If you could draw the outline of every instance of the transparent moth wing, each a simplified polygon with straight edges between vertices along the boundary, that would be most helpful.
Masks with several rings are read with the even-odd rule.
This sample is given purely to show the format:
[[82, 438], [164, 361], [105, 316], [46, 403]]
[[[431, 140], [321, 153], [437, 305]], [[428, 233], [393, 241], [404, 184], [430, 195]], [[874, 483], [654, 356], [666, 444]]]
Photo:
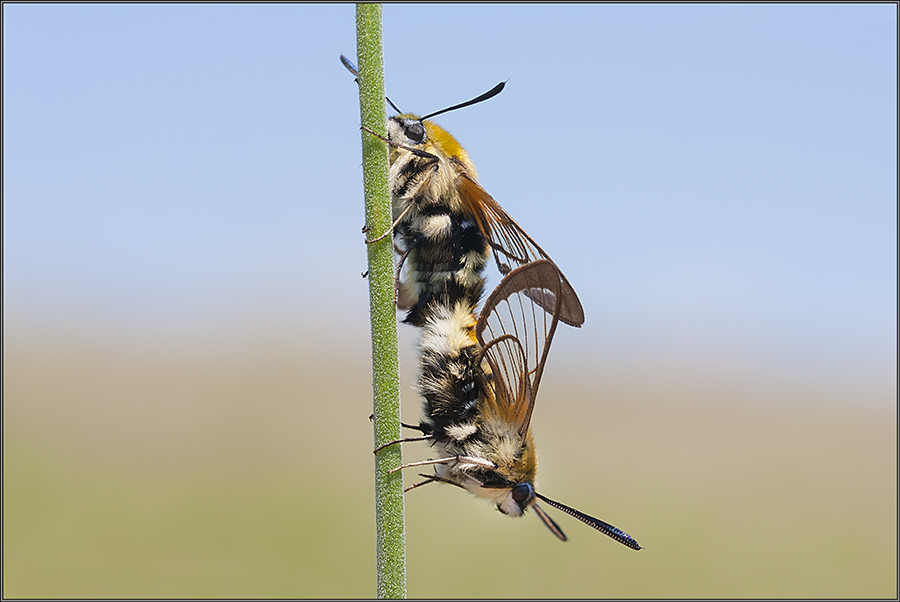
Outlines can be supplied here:
[[[506, 276], [514, 269], [542, 259], [552, 262], [549, 256], [490, 195], [485, 189], [460, 168], [458, 168], [458, 182], [462, 197], [467, 204], [468, 209], [474, 214], [492, 250], [499, 271]], [[578, 327], [584, 322], [584, 311], [576, 292], [558, 268], [561, 284], [559, 294], [559, 320], [571, 326]], [[535, 301], [548, 312], [553, 312], [554, 308], [544, 304], [544, 299]]]
[[[529, 428], [535, 400], [551, 342], [566, 301], [567, 289], [564, 277], [552, 261], [541, 258], [510, 271], [486, 301], [476, 327], [476, 335], [492, 373], [497, 409], [516, 426], [519, 437], [526, 437]], [[535, 492], [536, 499], [564, 512], [624, 545], [636, 550], [643, 549], [633, 537], [610, 524]], [[566, 541], [566, 535], [536, 502], [531, 506], [542, 521], [559, 539]]]
[[476, 327], [476, 336], [487, 360], [494, 380], [497, 403], [504, 409], [504, 414], [516, 425], [519, 435], [524, 437], [528, 430], [537, 392], [551, 342], [557, 326], [564, 293], [562, 274], [550, 260], [538, 260], [526, 264], [509, 272], [486, 301]]

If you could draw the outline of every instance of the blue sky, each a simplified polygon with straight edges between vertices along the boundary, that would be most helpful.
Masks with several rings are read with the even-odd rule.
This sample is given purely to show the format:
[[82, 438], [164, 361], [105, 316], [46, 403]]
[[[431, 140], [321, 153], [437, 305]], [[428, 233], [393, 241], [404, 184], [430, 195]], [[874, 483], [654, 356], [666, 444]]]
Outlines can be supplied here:
[[[891, 4], [525, 5], [387, 5], [383, 11], [387, 93], [402, 110], [423, 114], [469, 99], [508, 79], [506, 90], [490, 101], [436, 118], [470, 151], [484, 186], [562, 267], [582, 299], [588, 320], [581, 332], [560, 333], [570, 346], [599, 359], [696, 352], [702, 357], [763, 358], [792, 367], [895, 377], [897, 278], [897, 7]], [[357, 89], [337, 57], [355, 55], [354, 5], [256, 4], [5, 5], [4, 16], [4, 327], [90, 322], [136, 337], [204, 336], [238, 324], [302, 333], [328, 325], [348, 345], [367, 345], [365, 265]]]

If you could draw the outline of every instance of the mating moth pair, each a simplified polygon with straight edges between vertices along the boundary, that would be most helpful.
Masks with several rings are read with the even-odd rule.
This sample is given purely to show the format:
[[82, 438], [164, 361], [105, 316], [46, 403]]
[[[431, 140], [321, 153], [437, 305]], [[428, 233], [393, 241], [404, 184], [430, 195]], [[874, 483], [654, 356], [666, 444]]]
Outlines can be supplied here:
[[[553, 335], [559, 322], [578, 328], [584, 321], [583, 308], [571, 284], [547, 254], [477, 182], [476, 168], [461, 145], [430, 118], [442, 113], [489, 99], [503, 90], [504, 83], [470, 101], [420, 117], [400, 111], [388, 101], [399, 114], [388, 119], [386, 143], [390, 146], [389, 184], [394, 222], [388, 231], [366, 242], [375, 242], [391, 234], [399, 260], [397, 270], [397, 306], [408, 313], [404, 321], [421, 329], [419, 390], [424, 398], [425, 416], [418, 425], [403, 425], [423, 434], [382, 445], [428, 440], [440, 457], [399, 467], [431, 466], [434, 472], [405, 491], [433, 482], [453, 484], [495, 504], [501, 513], [520, 517], [530, 507], [559, 539], [567, 538], [538, 502], [557, 508], [635, 550], [641, 549], [636, 540], [618, 528], [544, 496], [535, 489], [536, 457], [530, 426], [535, 400]], [[477, 313], [477, 307], [484, 291], [484, 270], [492, 255], [503, 278]], [[357, 76], [357, 69], [342, 55], [343, 64]]]

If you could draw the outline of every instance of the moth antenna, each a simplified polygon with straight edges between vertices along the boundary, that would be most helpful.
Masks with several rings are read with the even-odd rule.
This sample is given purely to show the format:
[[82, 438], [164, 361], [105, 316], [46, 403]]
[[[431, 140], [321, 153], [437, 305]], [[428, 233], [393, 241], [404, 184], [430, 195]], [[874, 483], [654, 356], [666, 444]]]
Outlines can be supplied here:
[[642, 549], [636, 540], [623, 531], [603, 521], [585, 514], [575, 509], [550, 499], [539, 493], [535, 492], [536, 497], [549, 505], [554, 507], [568, 514], [601, 532], [619, 542], [633, 549], [638, 550]]
[[359, 75], [358, 70], [354, 64], [345, 56], [341, 53], [340, 58], [342, 63], [354, 76], [358, 77]]
[[434, 112], [423, 117], [419, 120], [424, 120], [447, 112], [468, 106], [487, 100], [495, 96], [501, 92], [507, 82], [501, 82], [487, 92], [469, 101]]
[[548, 516], [539, 505], [533, 502], [532, 506], [539, 517], [552, 533], [558, 537], [561, 541], [567, 541], [567, 538], [563, 532], [551, 517]]
[[386, 95], [385, 99], [390, 105], [398, 114], [402, 114], [403, 113]]
[[[341, 53], [340, 58], [342, 63], [357, 79], [357, 84], [359, 75], [358, 68], [345, 56]], [[399, 109], [396, 106], [388, 97], [385, 97], [386, 100], [390, 105], [398, 114], [404, 113]]]

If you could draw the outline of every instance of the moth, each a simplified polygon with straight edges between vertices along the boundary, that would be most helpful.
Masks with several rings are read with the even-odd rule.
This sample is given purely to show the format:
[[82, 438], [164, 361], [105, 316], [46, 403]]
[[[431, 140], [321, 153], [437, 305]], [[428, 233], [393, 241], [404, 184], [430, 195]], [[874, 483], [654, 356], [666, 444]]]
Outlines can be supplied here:
[[[454, 137], [431, 120], [435, 116], [490, 99], [502, 91], [506, 83], [500, 83], [489, 91], [471, 100], [420, 117], [400, 110], [388, 99], [389, 104], [399, 114], [387, 119], [387, 137], [382, 137], [364, 127], [369, 133], [387, 142], [390, 147], [389, 185], [392, 201], [393, 222], [388, 231], [366, 242], [373, 243], [391, 234], [399, 258], [397, 270], [397, 304], [399, 309], [408, 311], [405, 322], [421, 327], [427, 319], [427, 307], [435, 298], [445, 303], [464, 297], [475, 306], [482, 294], [484, 282], [483, 273], [491, 253], [501, 274], [508, 274], [515, 268], [539, 259], [551, 260], [549, 256], [478, 182], [476, 169], [468, 154]], [[560, 321], [578, 328], [584, 321], [583, 307], [568, 280], [560, 272], [562, 292], [558, 316]], [[358, 76], [357, 68], [342, 54], [341, 59], [346, 68]]]
[[420, 431], [422, 436], [390, 442], [429, 441], [437, 452], [438, 458], [407, 464], [397, 469], [431, 465], [435, 472], [407, 490], [433, 482], [452, 484], [496, 505], [501, 513], [518, 518], [531, 508], [557, 537], [566, 541], [564, 533], [542, 508], [538, 501], [562, 511], [635, 550], [641, 549], [636, 540], [616, 527], [549, 498], [536, 490], [537, 457], [530, 427], [534, 405], [550, 347], [568, 293], [562, 273], [550, 260], [538, 259], [511, 270], [487, 299], [478, 318], [471, 303], [464, 298], [447, 305], [434, 301], [429, 305], [422, 328], [419, 387], [424, 399], [425, 418], [417, 426], [403, 425]]

